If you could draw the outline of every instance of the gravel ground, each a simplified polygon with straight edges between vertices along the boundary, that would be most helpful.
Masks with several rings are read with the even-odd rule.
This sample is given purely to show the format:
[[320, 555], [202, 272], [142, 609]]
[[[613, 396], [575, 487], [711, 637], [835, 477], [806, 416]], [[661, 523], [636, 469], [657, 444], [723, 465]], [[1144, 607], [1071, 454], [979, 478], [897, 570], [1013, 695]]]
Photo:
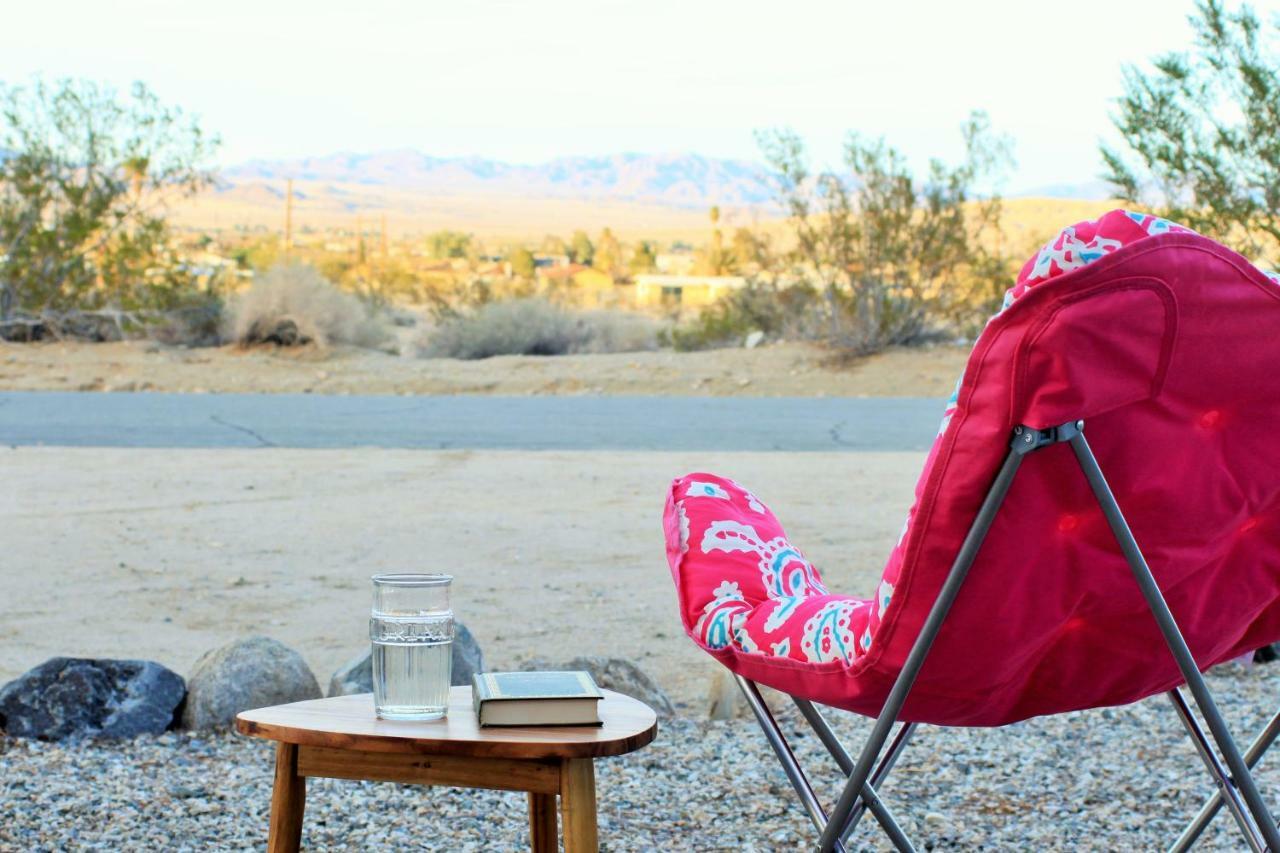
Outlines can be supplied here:
[[[997, 730], [921, 728], [883, 791], [913, 839], [930, 849], [1160, 850], [1174, 838], [1208, 789], [1208, 780], [1163, 696], [1136, 705], [1034, 720]], [[209, 737], [176, 733], [132, 742], [61, 745], [0, 739], [0, 850], [127, 849], [202, 850], [260, 849], [265, 842], [272, 769], [271, 745], [228, 734]], [[761, 736], [746, 717], [722, 723], [681, 718], [662, 722], [656, 743], [630, 756], [597, 762], [602, 848], [610, 850], [792, 850], [806, 847], [813, 835]], [[310, 779], [303, 843], [315, 850], [502, 850], [526, 847], [525, 795]], [[1209, 680], [1234, 730], [1247, 742], [1275, 705], [1280, 666], [1220, 668]], [[1243, 847], [1225, 813], [1216, 820], [1200, 849], [1233, 850]], [[868, 730], [869, 721], [834, 713], [829, 715], [848, 743]], [[884, 849], [882, 837], [868, 819], [855, 838], [854, 849]], [[802, 763], [815, 769], [823, 763], [815, 737], [795, 740]], [[1272, 765], [1258, 776], [1269, 802], [1280, 800], [1280, 774]], [[813, 779], [829, 801], [839, 780], [826, 770]], [[798, 714], [779, 715], [789, 735], [800, 732]]]

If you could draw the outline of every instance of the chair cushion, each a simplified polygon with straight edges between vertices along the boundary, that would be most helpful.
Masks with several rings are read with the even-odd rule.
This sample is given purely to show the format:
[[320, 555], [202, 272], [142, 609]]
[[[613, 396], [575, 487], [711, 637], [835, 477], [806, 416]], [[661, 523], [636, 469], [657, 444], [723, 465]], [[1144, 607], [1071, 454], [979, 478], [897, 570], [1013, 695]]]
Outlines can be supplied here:
[[828, 592], [817, 570], [789, 540], [777, 518], [758, 498], [729, 479], [706, 473], [694, 473], [678, 479], [672, 484], [666, 517], [669, 560], [679, 592], [683, 622], [697, 642], [708, 650], [767, 655], [805, 662], [851, 661], [869, 648], [873, 635], [892, 594], [892, 579], [882, 579], [876, 601]]

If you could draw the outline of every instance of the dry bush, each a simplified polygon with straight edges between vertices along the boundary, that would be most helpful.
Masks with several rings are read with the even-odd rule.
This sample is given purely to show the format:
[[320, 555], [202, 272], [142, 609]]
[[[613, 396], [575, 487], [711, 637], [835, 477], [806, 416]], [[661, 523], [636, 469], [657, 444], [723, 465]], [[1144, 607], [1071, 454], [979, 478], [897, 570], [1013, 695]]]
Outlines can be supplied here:
[[656, 348], [658, 344], [658, 325], [654, 320], [640, 315], [614, 311], [571, 312], [544, 299], [534, 297], [487, 303], [468, 313], [447, 317], [424, 335], [419, 347], [420, 354], [427, 357], [479, 359], [500, 355], [554, 355], [635, 351]]
[[313, 343], [320, 346], [343, 344], [372, 348], [382, 347], [389, 339], [389, 332], [383, 324], [373, 317], [359, 299], [338, 289], [309, 265], [276, 265], [255, 281], [251, 288], [232, 299], [229, 310], [229, 339], [243, 346], [266, 343], [289, 346]]
[[769, 339], [823, 340], [829, 329], [825, 314], [829, 308], [815, 288], [804, 283], [781, 289], [775, 283], [752, 279], [743, 288], [729, 291], [694, 317], [671, 330], [669, 336], [672, 347], [678, 351], [689, 351], [742, 346], [746, 336], [755, 331], [762, 332]]
[[150, 338], [160, 343], [171, 346], [208, 347], [221, 345], [226, 321], [224, 301], [213, 294], [201, 294], [184, 301], [181, 305], [166, 312], [148, 328], [147, 333]]
[[610, 310], [593, 310], [578, 315], [578, 323], [587, 333], [585, 337], [573, 351], [594, 354], [653, 350], [658, 348], [661, 331], [659, 323], [649, 316], [626, 311]]

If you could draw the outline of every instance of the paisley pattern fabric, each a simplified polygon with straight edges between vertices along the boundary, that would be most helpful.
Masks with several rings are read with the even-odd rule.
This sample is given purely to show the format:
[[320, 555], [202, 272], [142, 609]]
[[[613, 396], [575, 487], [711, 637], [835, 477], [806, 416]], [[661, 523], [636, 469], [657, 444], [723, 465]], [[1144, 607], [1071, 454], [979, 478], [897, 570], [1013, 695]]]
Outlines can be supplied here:
[[789, 540], [775, 516], [750, 493], [729, 479], [699, 472], [679, 479], [672, 485], [672, 506], [678, 538], [668, 546], [676, 552], [672, 570], [695, 566], [713, 567], [715, 582], [691, 627], [696, 640], [707, 649], [786, 657], [809, 662], [852, 661], [866, 647], [884, 609], [873, 602], [828, 593], [817, 570]]
[[[960, 389], [959, 382], [945, 410], [938, 436], [929, 452], [906, 522], [884, 569], [873, 599], [830, 594], [818, 571], [788, 539], [779, 521], [754, 495], [731, 480], [707, 473], [691, 474], [673, 481], [667, 502], [666, 523], [669, 562], [680, 596], [686, 627], [694, 641], [709, 651], [768, 656], [813, 664], [841, 661], [849, 665], [874, 647], [877, 629], [894, 605], [893, 593], [903, 567], [905, 543], [920, 504], [921, 494], [951, 424]], [[1114, 209], [1095, 220], [1078, 223], [1062, 230], [1026, 262], [995, 316], [1000, 315], [1033, 288], [1095, 262], [1122, 247], [1160, 235], [1177, 232], [1192, 233], [1189, 229], [1152, 215]], [[1280, 285], [1280, 273], [1266, 273], [1272, 281]]]

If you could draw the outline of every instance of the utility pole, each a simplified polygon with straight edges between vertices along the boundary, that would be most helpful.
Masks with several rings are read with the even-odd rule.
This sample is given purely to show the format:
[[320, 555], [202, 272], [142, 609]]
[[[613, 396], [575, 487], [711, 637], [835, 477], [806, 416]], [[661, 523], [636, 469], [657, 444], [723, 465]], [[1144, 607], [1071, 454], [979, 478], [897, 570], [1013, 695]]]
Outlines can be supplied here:
[[381, 227], [380, 250], [382, 260], [385, 266], [389, 256], [388, 247], [387, 218], [385, 211], [381, 218]]
[[287, 182], [286, 197], [285, 220], [284, 251], [287, 259], [293, 247], [292, 230], [293, 188], [293, 179], [288, 177]]

